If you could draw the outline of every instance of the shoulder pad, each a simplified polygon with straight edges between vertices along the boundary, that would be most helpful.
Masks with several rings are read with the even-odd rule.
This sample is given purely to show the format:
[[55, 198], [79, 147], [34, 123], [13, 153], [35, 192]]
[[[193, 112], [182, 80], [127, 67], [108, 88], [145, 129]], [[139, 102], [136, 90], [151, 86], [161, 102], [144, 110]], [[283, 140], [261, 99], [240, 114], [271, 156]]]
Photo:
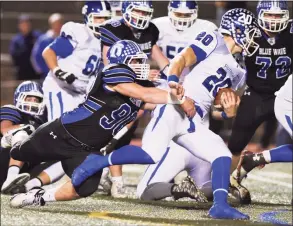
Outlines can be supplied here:
[[66, 37], [67, 38], [73, 42], [77, 43], [76, 44], [85, 42], [89, 37], [89, 33], [88, 33], [84, 24], [76, 23], [72, 22], [68, 22], [64, 24], [61, 29], [60, 36]]
[[9, 104], [8, 105], [4, 105], [0, 108], [10, 108], [16, 110], [20, 111], [19, 110], [17, 107], [16, 109], [16, 106]]

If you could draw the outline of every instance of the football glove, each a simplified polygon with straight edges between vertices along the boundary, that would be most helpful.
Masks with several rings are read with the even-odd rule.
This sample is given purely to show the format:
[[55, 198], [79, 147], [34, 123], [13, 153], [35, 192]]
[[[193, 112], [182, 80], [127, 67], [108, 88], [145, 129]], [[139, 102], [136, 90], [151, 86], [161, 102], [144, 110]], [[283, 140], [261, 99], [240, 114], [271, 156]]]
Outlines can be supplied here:
[[72, 84], [77, 78], [73, 73], [67, 72], [66, 72], [62, 70], [58, 67], [56, 67], [53, 71], [54, 75], [59, 79], [62, 81], [63, 81], [69, 84]]
[[9, 148], [13, 146], [14, 144], [19, 142], [25, 139], [31, 134], [35, 131], [35, 127], [29, 124], [26, 125], [22, 124], [21, 124], [19, 128], [13, 129], [4, 134], [1, 140], [1, 147], [5, 148]]
[[107, 144], [107, 145], [100, 149], [100, 151], [104, 156], [108, 154], [109, 154], [114, 151], [115, 147], [118, 142], [118, 140], [114, 138]]

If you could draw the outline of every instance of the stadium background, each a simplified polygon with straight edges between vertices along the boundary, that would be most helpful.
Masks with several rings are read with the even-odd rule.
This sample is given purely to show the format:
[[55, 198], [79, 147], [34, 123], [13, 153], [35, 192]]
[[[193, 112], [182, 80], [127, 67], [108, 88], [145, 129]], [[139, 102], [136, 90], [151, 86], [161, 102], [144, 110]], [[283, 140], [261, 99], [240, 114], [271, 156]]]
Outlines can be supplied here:
[[[62, 13], [64, 16], [65, 22], [72, 20], [78, 22], [82, 22], [83, 18], [81, 14], [81, 9], [84, 2], [56, 2], [58, 1], [50, 2], [39, 2], [27, 1], [25, 2], [1, 2], [1, 71], [1, 105], [13, 103], [13, 93], [16, 87], [21, 81], [17, 81], [14, 76], [15, 70], [12, 64], [10, 55], [9, 54], [9, 45], [12, 38], [18, 31], [17, 25], [18, 23], [18, 18], [21, 13], [25, 13], [29, 14], [32, 22], [33, 28], [45, 32], [48, 28], [48, 17], [53, 13]], [[216, 23], [216, 7], [214, 1], [199, 1], [199, 18], [206, 19]], [[168, 1], [153, 1], [154, 11], [154, 18], [167, 15], [168, 11], [167, 10]], [[222, 127], [221, 136], [225, 138], [229, 137], [232, 121], [227, 121]], [[142, 120], [136, 134], [137, 138], [140, 138], [147, 122], [148, 115]], [[259, 142], [264, 127], [260, 127], [253, 139], [254, 142]], [[247, 2], [247, 8], [253, 12], [255, 12], [256, 2]], [[292, 2], [289, 4], [291, 17], [292, 15]], [[272, 143], [274, 143], [274, 139], [271, 139]]]

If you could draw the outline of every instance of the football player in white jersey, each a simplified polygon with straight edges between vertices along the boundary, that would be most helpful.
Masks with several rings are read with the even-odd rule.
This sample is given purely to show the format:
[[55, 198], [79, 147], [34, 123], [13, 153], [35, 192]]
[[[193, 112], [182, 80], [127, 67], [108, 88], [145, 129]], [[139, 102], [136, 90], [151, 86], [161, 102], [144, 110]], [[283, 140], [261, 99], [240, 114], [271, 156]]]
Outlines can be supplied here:
[[[186, 116], [179, 109], [163, 105], [158, 105], [154, 112], [154, 116], [148, 125], [146, 129], [151, 131], [148, 136], [143, 136], [142, 145], [141, 149], [133, 151], [129, 148], [115, 150], [111, 154], [103, 156], [97, 155], [93, 155], [76, 168], [72, 176], [76, 185], [80, 184], [86, 179], [103, 168], [113, 164], [113, 160], [116, 164], [154, 164], [161, 160], [168, 147], [171, 140], [182, 146], [194, 155], [211, 163], [212, 167], [212, 184], [214, 204], [209, 211], [209, 215], [213, 218], [222, 219], [250, 219], [248, 216], [229, 206], [227, 199], [229, 183], [231, 160], [231, 153], [222, 139], [200, 123], [196, 123], [194, 119]], [[256, 20], [254, 16], [250, 11], [238, 8], [229, 11], [223, 16], [221, 27], [221, 33], [214, 31], [203, 31], [194, 39], [192, 39], [190, 45], [186, 48], [172, 60], [168, 72], [168, 81], [170, 87], [178, 87], [179, 77], [185, 67], [196, 65], [185, 79], [183, 85], [185, 89], [185, 94], [195, 100], [200, 99], [199, 105], [203, 112], [208, 112], [219, 89], [229, 87], [236, 89], [244, 83], [245, 79], [245, 73], [233, 57], [232, 54], [244, 52], [247, 56], [251, 56], [258, 48], [258, 46], [253, 39], [259, 32]], [[224, 112], [220, 113], [223, 118], [227, 117]], [[196, 87], [195, 84], [201, 84]]]
[[[171, 0], [168, 6], [168, 16], [157, 18], [152, 21], [157, 27], [159, 30], [159, 38], [157, 44], [162, 50], [163, 54], [170, 60], [171, 60], [187, 46], [188, 46], [190, 39], [194, 38], [196, 34], [200, 32], [202, 29], [209, 30], [216, 30], [217, 26], [213, 23], [206, 20], [198, 19], [198, 6], [197, 1], [177, 1]], [[185, 75], [189, 72], [189, 68], [185, 68], [183, 75]]]
[[[110, 4], [106, 1], [91, 1], [86, 3], [82, 9], [82, 13], [84, 16], [84, 24], [72, 22], [68, 22], [62, 27], [60, 36], [43, 51], [43, 56], [50, 70], [43, 84], [44, 100], [48, 110], [48, 121], [52, 121], [61, 116], [65, 112], [72, 110], [78, 106], [84, 99], [89, 80], [95, 76], [97, 71], [101, 69], [102, 65], [100, 60], [101, 52], [100, 46], [99, 27], [102, 23], [111, 18], [111, 11]], [[38, 176], [38, 178], [34, 178], [25, 184], [25, 190], [27, 191], [34, 187], [40, 187], [44, 184], [48, 184], [57, 180], [63, 176], [64, 172], [61, 163], [59, 162], [52, 165]], [[14, 186], [22, 187], [21, 183]]]
[[[292, 162], [293, 156], [293, 147], [292, 143], [290, 144], [286, 144], [270, 150], [266, 150], [262, 152], [253, 154], [249, 153], [245, 153], [241, 156], [240, 161], [236, 170], [232, 174], [238, 181], [238, 183], [241, 183], [242, 179], [253, 169], [260, 166], [271, 163], [282, 162]], [[274, 106], [274, 110], [276, 117], [280, 123], [286, 130], [292, 138], [293, 123], [292, 122], [292, 75], [290, 75], [285, 83], [277, 93], [276, 91], [276, 97]]]
[[[138, 185], [137, 192], [138, 197], [144, 200], [157, 200], [169, 196], [171, 191], [175, 189], [172, 183], [163, 183], [170, 181], [179, 173], [183, 170], [187, 170], [188, 172], [195, 181], [198, 187], [202, 189], [208, 198], [212, 198], [211, 189], [211, 183], [210, 179], [211, 175], [211, 167], [210, 163], [197, 158], [183, 148], [173, 142], [171, 142], [168, 152], [165, 156], [165, 158], [158, 163], [148, 167], [142, 179]], [[158, 43], [165, 55], [171, 60], [186, 47], [197, 34], [204, 29], [212, 31], [217, 30], [216, 25], [206, 20], [198, 19], [198, 6], [196, 1], [175, 1], [171, 0], [169, 4], [168, 9], [168, 16], [158, 18], [153, 20], [153, 22], [158, 28], [160, 32]], [[202, 121], [207, 127], [209, 126], [208, 115], [204, 121], [198, 116], [200, 124]], [[181, 184], [181, 186], [186, 186], [187, 193], [193, 186], [186, 182]], [[185, 75], [189, 72], [189, 68], [185, 68], [182, 74]], [[200, 111], [196, 116], [203, 114]], [[155, 185], [158, 189], [152, 184], [162, 182]], [[176, 193], [175, 193], [174, 196], [176, 200]]]

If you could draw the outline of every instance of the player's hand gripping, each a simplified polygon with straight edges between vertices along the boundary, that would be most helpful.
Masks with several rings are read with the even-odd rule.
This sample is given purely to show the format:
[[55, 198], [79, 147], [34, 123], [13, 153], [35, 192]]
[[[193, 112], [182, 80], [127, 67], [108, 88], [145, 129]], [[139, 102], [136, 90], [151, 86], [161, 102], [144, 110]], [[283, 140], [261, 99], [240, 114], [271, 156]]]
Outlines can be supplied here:
[[151, 70], [150, 70], [148, 78], [150, 81], [155, 81], [159, 79], [160, 77], [160, 71], [158, 70], [153, 69]]
[[53, 71], [54, 75], [59, 79], [62, 81], [63, 81], [69, 84], [72, 84], [77, 78], [73, 73], [67, 72], [66, 72], [62, 70], [58, 67], [56, 67]]
[[240, 103], [240, 99], [239, 96], [234, 95], [232, 92], [223, 92], [221, 96], [221, 104], [223, 108], [223, 109], [226, 114], [228, 118], [232, 118], [236, 115], [237, 111], [237, 109]]
[[192, 98], [186, 97], [185, 96], [185, 101], [180, 105], [181, 107], [189, 118], [193, 118], [195, 116], [196, 112], [195, 104], [194, 100], [190, 99]]

